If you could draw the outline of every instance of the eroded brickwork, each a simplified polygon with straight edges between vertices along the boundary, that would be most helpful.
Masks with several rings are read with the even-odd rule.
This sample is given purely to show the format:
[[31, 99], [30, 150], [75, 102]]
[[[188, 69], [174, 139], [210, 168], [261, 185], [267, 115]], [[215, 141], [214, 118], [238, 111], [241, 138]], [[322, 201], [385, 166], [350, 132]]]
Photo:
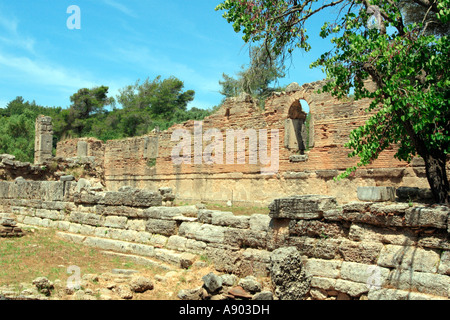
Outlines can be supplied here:
[[[376, 161], [358, 172], [349, 180], [335, 182], [332, 178], [347, 168], [356, 165], [358, 158], [348, 158], [349, 149], [344, 147], [352, 130], [362, 125], [369, 116], [366, 111], [370, 101], [364, 100], [355, 102], [338, 100], [329, 94], [317, 92], [324, 85], [323, 80], [301, 86], [291, 84], [285, 92], [275, 93], [267, 100], [265, 110], [260, 109], [257, 102], [247, 95], [229, 99], [213, 114], [201, 122], [189, 121], [174, 126], [163, 132], [153, 132], [145, 136], [120, 140], [108, 141], [97, 148], [96, 156], [104, 158], [105, 181], [108, 189], [115, 190], [124, 185], [153, 189], [162, 186], [172, 187], [176, 192], [178, 198], [188, 200], [230, 200], [239, 202], [268, 202], [281, 195], [313, 193], [334, 195], [341, 201], [353, 201], [357, 186], [375, 185], [386, 186], [411, 185], [419, 187], [427, 187], [423, 168], [415, 168], [394, 158], [395, 147], [384, 151]], [[255, 133], [258, 149], [252, 149], [247, 138], [244, 163], [238, 162], [244, 158], [239, 153], [236, 141], [233, 149], [227, 149], [227, 141], [230, 136], [230, 132]], [[75, 156], [78, 139], [58, 143], [58, 154]], [[172, 154], [187, 155], [182, 151], [180, 133], [186, 132], [189, 138], [186, 148], [189, 157], [182, 164], [176, 164]], [[273, 145], [278, 145], [277, 169], [270, 175], [260, 173], [275, 163], [270, 157], [274, 152]], [[259, 141], [267, 136], [267, 156], [270, 161], [262, 163]], [[304, 100], [309, 104], [311, 120], [309, 130], [305, 124], [306, 113], [302, 109], [299, 100]], [[212, 163], [207, 163], [207, 158], [201, 156], [201, 150], [214, 150]], [[223, 137], [222, 148], [213, 148], [213, 141], [218, 141], [217, 137]], [[208, 132], [215, 134], [215, 138], [208, 139]], [[257, 158], [253, 162], [251, 156]], [[200, 158], [196, 155], [200, 151]]]

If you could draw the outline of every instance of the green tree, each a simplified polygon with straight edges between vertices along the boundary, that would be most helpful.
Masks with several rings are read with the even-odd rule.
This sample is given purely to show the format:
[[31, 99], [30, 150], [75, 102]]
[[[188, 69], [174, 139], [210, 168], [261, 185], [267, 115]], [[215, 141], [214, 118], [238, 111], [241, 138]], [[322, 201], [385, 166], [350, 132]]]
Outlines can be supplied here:
[[35, 135], [34, 131], [35, 123], [34, 112], [25, 108], [21, 114], [14, 114], [8, 117], [0, 117], [0, 153], [13, 154], [18, 161], [34, 162], [34, 137]]
[[139, 110], [149, 112], [153, 118], [170, 119], [171, 115], [177, 110], [181, 110], [185, 111], [189, 102], [194, 100], [195, 92], [192, 90], [183, 91], [184, 83], [175, 77], [171, 77], [167, 79], [161, 80], [161, 76], [157, 76], [154, 80], [150, 81], [148, 78], [141, 84], [139, 80], [133, 85], [130, 85], [118, 91], [121, 93], [117, 96], [117, 100], [125, 110]]
[[[423, 9], [422, 19], [408, 17], [402, 0], [339, 0], [319, 2], [312, 0], [271, 1], [267, 0], [226, 0], [218, 6], [216, 10], [226, 10], [224, 17], [233, 24], [235, 31], [243, 30], [243, 40], [261, 42], [273, 48], [276, 55], [286, 59], [297, 47], [309, 52], [310, 46], [305, 25], [313, 17], [329, 8], [333, 8], [336, 16], [335, 21], [325, 21], [319, 36], [325, 38], [332, 36], [333, 49], [320, 57], [311, 67], [324, 67], [330, 80], [323, 89], [338, 97], [346, 97], [353, 89], [356, 100], [369, 97], [373, 101], [368, 109], [371, 115], [366, 124], [352, 132], [347, 146], [353, 149], [349, 156], [360, 156], [358, 165], [347, 170], [347, 175], [359, 166], [366, 165], [376, 159], [383, 150], [392, 145], [398, 146], [396, 157], [401, 160], [410, 161], [417, 153], [424, 159], [427, 178], [436, 201], [449, 204], [449, 184], [446, 172], [446, 160], [450, 150], [450, 77], [450, 42], [447, 34], [430, 33], [429, 13], [433, 14], [437, 24], [448, 26], [450, 19], [450, 0], [412, 0]], [[374, 92], [365, 89], [364, 80], [369, 78], [376, 82], [377, 88]]]
[[106, 106], [114, 103], [114, 99], [107, 96], [109, 88], [106, 86], [102, 86], [98, 87], [95, 87], [91, 89], [85, 88], [79, 89], [77, 93], [74, 94], [69, 98], [72, 103], [68, 110], [63, 112], [60, 117], [63, 121], [57, 125], [58, 133], [61, 136], [67, 135], [79, 137], [90, 132], [95, 122], [95, 118], [104, 115]]
[[241, 71], [237, 73], [237, 79], [233, 78], [226, 74], [223, 74], [223, 81], [218, 81], [222, 88], [220, 92], [225, 98], [234, 97], [244, 92], [249, 94], [263, 102], [273, 91], [278, 89], [270, 85], [277, 80], [285, 76], [284, 70], [285, 68], [283, 64], [278, 63], [277, 59], [274, 57], [271, 49], [264, 47], [257, 47], [250, 47], [250, 63], [248, 67], [243, 66]]

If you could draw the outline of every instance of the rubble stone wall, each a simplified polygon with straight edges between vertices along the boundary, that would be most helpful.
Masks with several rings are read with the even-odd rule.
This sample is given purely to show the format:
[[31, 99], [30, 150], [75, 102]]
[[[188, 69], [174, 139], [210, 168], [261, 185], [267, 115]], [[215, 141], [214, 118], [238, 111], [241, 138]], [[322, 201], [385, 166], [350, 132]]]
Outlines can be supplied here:
[[269, 206], [270, 215], [256, 214], [248, 216], [236, 216], [231, 213], [206, 209], [199, 205], [175, 207], [166, 206], [174, 199], [167, 188], [151, 191], [125, 187], [118, 191], [94, 192], [82, 181], [28, 181], [20, 179], [13, 182], [0, 181], [0, 208], [2, 212], [12, 213], [20, 224], [58, 229], [63, 237], [77, 243], [109, 250], [154, 258], [174, 265], [187, 267], [200, 257], [212, 263], [218, 271], [243, 276], [249, 275], [268, 276], [272, 251], [286, 247], [295, 248], [301, 253], [303, 266], [310, 280], [309, 296], [314, 299], [326, 299], [333, 297], [352, 299], [448, 299], [450, 286], [450, 209], [445, 206], [433, 206], [407, 202], [355, 202], [339, 205], [335, 197], [306, 195], [275, 199]]

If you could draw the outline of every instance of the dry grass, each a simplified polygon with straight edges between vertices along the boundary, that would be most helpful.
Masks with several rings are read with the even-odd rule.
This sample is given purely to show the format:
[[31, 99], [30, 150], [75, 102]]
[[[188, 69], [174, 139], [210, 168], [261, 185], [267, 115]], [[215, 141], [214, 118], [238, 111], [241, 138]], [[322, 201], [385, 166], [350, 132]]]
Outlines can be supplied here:
[[[36, 277], [46, 277], [51, 281], [60, 280], [61, 291], [64, 291], [67, 280], [72, 274], [67, 271], [69, 266], [76, 266], [80, 268], [81, 276], [88, 274], [102, 275], [99, 281], [84, 282], [83, 289], [90, 289], [96, 293], [105, 288], [111, 281], [110, 273], [112, 269], [131, 269], [139, 271], [139, 274], [153, 280], [154, 289], [145, 293], [135, 295], [133, 299], [142, 300], [168, 300], [177, 299], [177, 294], [181, 289], [194, 288], [201, 285], [201, 277], [214, 269], [210, 267], [194, 270], [176, 270], [170, 273], [163, 282], [155, 281], [155, 275], [167, 276], [167, 271], [159, 268], [140, 265], [124, 257], [117, 257], [103, 254], [101, 250], [68, 242], [57, 237], [55, 230], [47, 229], [25, 229], [26, 233], [25, 237], [9, 239], [0, 238], [0, 286], [6, 285], [21, 289], [24, 283], [30, 284]], [[58, 293], [59, 299], [66, 299], [70, 298]], [[111, 293], [112, 299], [117, 298]]]

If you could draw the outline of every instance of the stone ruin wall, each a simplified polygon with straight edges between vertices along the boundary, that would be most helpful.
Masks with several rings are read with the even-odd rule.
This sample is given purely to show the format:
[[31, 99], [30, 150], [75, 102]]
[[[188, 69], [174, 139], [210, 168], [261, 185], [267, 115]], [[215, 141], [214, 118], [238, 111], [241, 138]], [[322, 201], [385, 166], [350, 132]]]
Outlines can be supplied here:
[[172, 266], [187, 268], [201, 258], [210, 261], [218, 272], [240, 276], [272, 276], [272, 264], [281, 249], [293, 250], [301, 259], [301, 269], [307, 276], [302, 287], [308, 289], [305, 298], [318, 299], [356, 299], [383, 300], [449, 299], [450, 295], [450, 209], [445, 206], [429, 206], [407, 202], [352, 202], [342, 205], [330, 196], [309, 195], [275, 199], [269, 206], [270, 215], [256, 214], [248, 216], [236, 216], [229, 212], [204, 209], [201, 205], [175, 207], [163, 205], [164, 200], [174, 201], [171, 191], [163, 188], [155, 192], [125, 187], [118, 191], [94, 192], [85, 180], [35, 181], [18, 179], [13, 182], [0, 181], [0, 211], [12, 213], [6, 219], [15, 219], [21, 226], [34, 226], [58, 229], [59, 237], [84, 245], [100, 248], [105, 251], [131, 255], [141, 263], [157, 260]]
[[[180, 201], [194, 203], [201, 201], [226, 202], [230, 200], [237, 205], [255, 204], [268, 205], [274, 198], [296, 194], [325, 194], [335, 196], [341, 203], [356, 200], [356, 187], [361, 186], [406, 186], [427, 187], [424, 164], [418, 158], [410, 164], [394, 159], [395, 148], [386, 149], [374, 163], [357, 171], [351, 178], [334, 182], [333, 177], [357, 163], [358, 158], [348, 158], [349, 150], [343, 147], [348, 140], [350, 131], [362, 125], [369, 115], [364, 111], [370, 102], [366, 100], [354, 102], [337, 100], [329, 94], [316, 92], [323, 85], [321, 81], [301, 86], [295, 84], [289, 86], [286, 92], [276, 93], [266, 101], [266, 107], [263, 112], [249, 96], [244, 96], [228, 99], [222, 107], [202, 122], [204, 132], [211, 128], [219, 129], [226, 139], [226, 129], [256, 129], [279, 130], [279, 169], [276, 175], [261, 175], [261, 164], [249, 164], [249, 151], [247, 146], [245, 164], [210, 164], [186, 164], [176, 165], [172, 162], [171, 153], [173, 149], [179, 142], [170, 140], [175, 129], [187, 129], [192, 135], [194, 131], [194, 120], [175, 125], [166, 131], [155, 132], [139, 137], [103, 142], [93, 139], [81, 139], [87, 142], [87, 155], [93, 154], [92, 150], [97, 150], [95, 155], [101, 158], [104, 165], [104, 180], [108, 190], [116, 190], [125, 185], [154, 190], [161, 186], [172, 187]], [[295, 148], [290, 150], [287, 146], [292, 142], [292, 132], [288, 133], [290, 124], [297, 119], [303, 120], [305, 116], [298, 99], [307, 100], [312, 118], [309, 136], [304, 127], [301, 134], [304, 145], [310, 149], [303, 153]], [[77, 146], [80, 139], [59, 142], [56, 156], [73, 157], [78, 154]], [[191, 151], [195, 148], [192, 138]], [[224, 160], [226, 152], [224, 142]], [[271, 138], [269, 133], [269, 150]], [[204, 142], [204, 147], [209, 143]]]
[[[410, 165], [393, 160], [394, 149], [388, 150], [369, 167], [361, 170], [352, 178], [338, 182], [331, 180], [337, 173], [354, 164], [355, 159], [349, 159], [343, 146], [351, 129], [361, 125], [367, 116], [363, 110], [368, 102], [349, 103], [336, 101], [329, 95], [313, 93], [321, 84], [314, 83], [273, 95], [266, 103], [266, 110], [262, 113], [254, 101], [245, 96], [228, 100], [217, 112], [203, 121], [203, 130], [216, 127], [224, 132], [227, 128], [280, 129], [280, 167], [277, 175], [267, 176], [260, 175], [260, 165], [173, 165], [170, 152], [176, 143], [171, 141], [171, 133], [178, 128], [193, 130], [194, 122], [189, 121], [162, 132], [153, 132], [145, 136], [103, 143], [93, 138], [66, 140], [58, 144], [57, 157], [74, 165], [88, 161], [101, 167], [101, 174], [108, 191], [101, 191], [102, 187], [69, 175], [53, 176], [52, 181], [36, 181], [32, 175], [10, 181], [0, 181], [0, 205], [1, 227], [5, 234], [14, 235], [15, 219], [19, 227], [34, 226], [58, 229], [59, 236], [76, 243], [96, 247], [119, 254], [130, 254], [144, 264], [156, 259], [170, 265], [187, 268], [201, 257], [211, 262], [218, 272], [240, 275], [271, 276], [273, 262], [282, 249], [294, 250], [301, 258], [302, 269], [308, 274], [307, 297], [318, 299], [448, 299], [450, 295], [450, 211], [448, 207], [413, 203], [414, 195], [427, 195], [427, 190], [403, 188], [399, 186], [427, 187], [423, 166], [417, 158]], [[304, 115], [299, 108], [298, 99], [306, 99], [314, 119], [309, 141], [310, 149], [303, 153], [286, 148], [286, 128]], [[261, 202], [269, 205], [270, 215], [235, 216], [230, 212], [207, 210], [199, 200], [230, 200], [230, 195], [236, 203]], [[31, 170], [41, 169], [48, 150], [43, 148], [35, 165], [21, 163], [2, 154], [0, 166], [4, 170], [13, 171], [26, 165]], [[197, 205], [173, 206], [174, 201], [196, 200]], [[404, 202], [395, 202], [392, 185], [397, 188], [397, 196]], [[48, 134], [49, 126], [36, 133]], [[368, 201], [351, 201], [357, 198]]]

